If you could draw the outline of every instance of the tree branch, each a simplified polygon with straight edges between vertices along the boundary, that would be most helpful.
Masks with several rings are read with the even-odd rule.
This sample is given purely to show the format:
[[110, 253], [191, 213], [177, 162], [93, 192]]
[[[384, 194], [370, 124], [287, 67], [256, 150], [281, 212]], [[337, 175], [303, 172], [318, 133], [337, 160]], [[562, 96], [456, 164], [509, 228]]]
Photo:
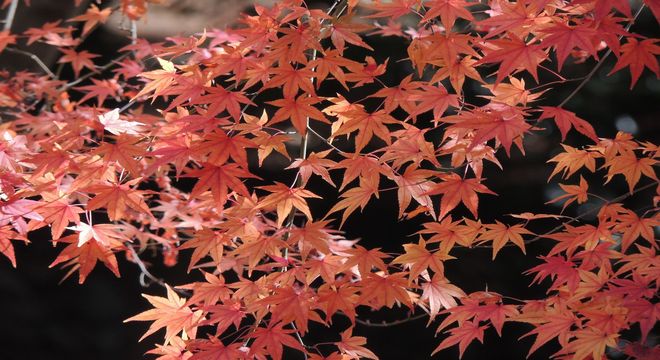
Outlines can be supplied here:
[[363, 320], [356, 318], [356, 323], [366, 326], [371, 327], [390, 327], [399, 325], [414, 321], [428, 316], [428, 314], [424, 313], [402, 319], [388, 322], [384, 321], [378, 323], [372, 322], [369, 320]]
[[56, 80], [56, 76], [40, 58], [36, 55], [27, 51], [26, 51], [11, 47], [8, 47], [4, 49], [6, 50], [6, 51], [14, 53], [23, 55], [28, 57], [34, 61], [48, 76]]
[[11, 30], [15, 16], [18, 5], [18, 0], [12, 0], [12, 1], [9, 6], [8, 11], [5, 18], [4, 23], [3, 31], [7, 31]]

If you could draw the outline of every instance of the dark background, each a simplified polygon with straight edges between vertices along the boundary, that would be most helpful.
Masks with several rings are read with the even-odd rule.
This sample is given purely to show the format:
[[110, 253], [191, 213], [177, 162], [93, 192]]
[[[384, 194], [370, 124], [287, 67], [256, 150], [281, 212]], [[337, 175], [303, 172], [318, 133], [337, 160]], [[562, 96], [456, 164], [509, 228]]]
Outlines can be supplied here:
[[[161, 332], [137, 343], [149, 325], [145, 322], [122, 323], [125, 319], [149, 308], [149, 304], [138, 294], [143, 293], [164, 296], [164, 289], [155, 285], [146, 289], [139, 284], [139, 269], [133, 264], [120, 258], [121, 280], [99, 264], [84, 285], [78, 285], [75, 276], [58, 285], [65, 271], [47, 268], [60, 250], [49, 243], [47, 229], [31, 233], [31, 245], [15, 243], [18, 269], [13, 269], [6, 259], [0, 259], [0, 306], [3, 310], [0, 325], [0, 359], [139, 359], [154, 343], [163, 341]], [[615, 60], [612, 55], [597, 74], [566, 107], [591, 122], [600, 137], [613, 137], [619, 129], [633, 132], [637, 139], [658, 142], [660, 83], [647, 69], [633, 91], [628, 90], [631, 78], [627, 69], [606, 78]], [[556, 128], [545, 121], [546, 130], [528, 135], [526, 139], [526, 157], [513, 149], [510, 160], [501, 152], [497, 154], [504, 167], [504, 172], [489, 164], [485, 166], [486, 184], [500, 196], [480, 195], [480, 216], [485, 223], [497, 220], [512, 222], [502, 214], [525, 212], [557, 212], [542, 204], [557, 195], [557, 183], [545, 183], [553, 167], [545, 162], [559, 151], [560, 138]], [[520, 274], [538, 263], [536, 257], [548, 249], [548, 243], [536, 242], [528, 247], [526, 257], [516, 248], [507, 247], [491, 262], [491, 249], [454, 250], [452, 254], [461, 259], [446, 262], [446, 276], [467, 293], [486, 289], [520, 298], [531, 299], [543, 297], [548, 282], [530, 288], [531, 277]], [[362, 238], [360, 244], [367, 247], [380, 247], [389, 252], [402, 252], [401, 244], [414, 240], [420, 221], [397, 222], [396, 193], [385, 192], [379, 201], [372, 201], [362, 215], [351, 215], [344, 228], [347, 238]], [[426, 359], [443, 338], [433, 336], [439, 320], [426, 329], [427, 318], [385, 328], [357, 325], [353, 334], [368, 337], [368, 347], [383, 359]], [[491, 329], [486, 332], [485, 345], [471, 344], [463, 359], [523, 359], [533, 341], [533, 337], [517, 340], [532, 327], [505, 323], [502, 339]], [[405, 42], [392, 38], [369, 38], [368, 42], [376, 49], [376, 60], [391, 58], [385, 82], [392, 86], [411, 71], [405, 63], [395, 63], [405, 52]], [[191, 252], [184, 251], [176, 268], [165, 268], [158, 256], [144, 259], [154, 261], [152, 272], [170, 284], [179, 285], [194, 280], [184, 271]], [[108, 61], [126, 41], [99, 29], [82, 46], [104, 56], [98, 63]], [[338, 319], [330, 330], [312, 326], [312, 332], [304, 338], [308, 344], [339, 340], [338, 331], [346, 328], [347, 324]], [[658, 25], [649, 10], [645, 10], [631, 30], [650, 37], [657, 37]], [[402, 309], [375, 312], [361, 310], [360, 316], [375, 322], [407, 318], [408, 314]], [[574, 82], [558, 86], [544, 95], [542, 105], [557, 105], [578, 83]], [[596, 63], [592, 60], [580, 65], [566, 62], [564, 74], [568, 78], [584, 76]], [[604, 197], [612, 198], [626, 191], [627, 187], [617, 176], [607, 188], [593, 190]], [[309, 182], [314, 192], [333, 198], [337, 196], [336, 190], [318, 180]], [[628, 199], [626, 204], [633, 208], [647, 205], [652, 192], [646, 192]], [[531, 357], [542, 360], [558, 350], [556, 342], [551, 341]], [[280, 180], [291, 179], [292, 171], [266, 170], [261, 174]], [[587, 139], [572, 131], [565, 143], [577, 146], [587, 144]], [[459, 349], [455, 347], [437, 354], [434, 358], [457, 358]], [[315, 215], [326, 213], [329, 203], [311, 202]], [[586, 204], [566, 210], [569, 215], [574, 215], [598, 204]], [[0, 57], [0, 68], [17, 61], [4, 55]], [[326, 150], [321, 143], [312, 140], [311, 151]], [[554, 80], [549, 73], [541, 71], [542, 81]], [[552, 226], [541, 223], [535, 231], [546, 231]], [[29, 27], [27, 22], [17, 23], [14, 31]], [[52, 13], [49, 22], [63, 16]], [[362, 92], [373, 91], [374, 87], [365, 86]], [[476, 102], [476, 92], [467, 94]], [[632, 329], [629, 335], [635, 337], [638, 329]], [[365, 93], [355, 92], [355, 100]], [[599, 181], [603, 173], [592, 178]]]

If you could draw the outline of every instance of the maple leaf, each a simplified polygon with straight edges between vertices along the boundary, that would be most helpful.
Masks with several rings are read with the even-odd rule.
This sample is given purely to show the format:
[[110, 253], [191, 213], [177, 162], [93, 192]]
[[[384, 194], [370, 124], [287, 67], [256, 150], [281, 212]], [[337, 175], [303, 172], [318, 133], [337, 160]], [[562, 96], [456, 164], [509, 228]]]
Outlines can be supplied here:
[[99, 55], [91, 53], [85, 50], [78, 52], [72, 49], [60, 48], [58, 49], [64, 54], [58, 61], [58, 63], [71, 63], [76, 78], [79, 77], [80, 72], [83, 68], [87, 68], [95, 72], [95, 65], [91, 59], [99, 57]]
[[547, 204], [554, 203], [564, 199], [568, 199], [564, 203], [562, 209], [562, 213], [567, 206], [577, 200], [577, 204], [582, 204], [588, 200], [588, 184], [584, 178], [580, 175], [580, 181], [579, 185], [570, 185], [558, 184], [561, 188], [566, 194], [562, 195], [545, 203]]
[[450, 83], [455, 91], [459, 94], [461, 94], [465, 78], [468, 77], [481, 83], [485, 83], [476, 69], [477, 60], [470, 56], [466, 56], [459, 60], [457, 59], [447, 64], [450, 66], [444, 66], [445, 62], [435, 62], [434, 64], [441, 66], [436, 72], [430, 82], [433, 83], [441, 81], [449, 77]]
[[549, 34], [542, 39], [541, 45], [543, 48], [554, 46], [558, 61], [558, 68], [560, 72], [565, 60], [575, 48], [585, 50], [591, 55], [598, 59], [597, 51], [594, 45], [594, 40], [597, 34], [596, 30], [585, 25], [580, 25], [572, 26], [562, 23], [555, 23], [554, 26], [541, 30], [541, 32]]
[[49, 202], [39, 209], [39, 213], [43, 216], [43, 222], [51, 225], [51, 234], [53, 240], [58, 240], [64, 232], [70, 222], [79, 223], [80, 219], [79, 214], [85, 212], [79, 207], [74, 205], [70, 205], [66, 200], [57, 200]]
[[363, 346], [367, 343], [367, 339], [365, 337], [357, 336], [352, 336], [353, 328], [352, 326], [341, 333], [341, 341], [334, 343], [339, 349], [342, 353], [357, 359], [362, 358], [373, 359], [378, 360], [379, 358], [371, 351]]
[[540, 106], [543, 112], [539, 119], [541, 120], [553, 117], [562, 135], [562, 141], [564, 141], [568, 132], [572, 126], [579, 132], [593, 140], [598, 144], [599, 140], [592, 126], [586, 121], [578, 117], [574, 113], [558, 107]]
[[176, 292], [167, 284], [167, 298], [154, 296], [143, 294], [142, 296], [149, 301], [154, 308], [146, 311], [127, 319], [123, 322], [136, 321], [153, 321], [146, 333], [140, 339], [140, 341], [164, 327], [166, 328], [165, 341], [166, 345], [181, 332], [184, 331], [189, 336], [194, 338], [197, 331], [198, 324], [203, 319], [203, 312], [200, 310], [194, 311], [189, 307], [185, 305], [185, 299], [178, 296]]
[[[116, 225], [110, 224], [99, 224], [92, 226], [83, 223], [70, 229], [81, 232], [77, 235], [73, 235], [58, 239], [58, 242], [63, 242], [69, 244], [57, 257], [49, 266], [51, 268], [56, 265], [64, 262], [66, 266], [73, 266], [66, 276], [67, 278], [75, 269], [79, 270], [79, 283], [82, 284], [93, 269], [98, 261], [101, 260], [107, 268], [111, 270], [116, 277], [120, 277], [117, 260], [113, 250], [123, 246], [121, 240], [125, 240], [123, 236], [115, 231]], [[92, 239], [93, 237], [94, 241], [88, 241]]]
[[459, 358], [461, 358], [469, 344], [475, 340], [479, 340], [479, 342], [483, 343], [484, 330], [488, 328], [488, 325], [480, 326], [478, 320], [468, 321], [463, 323], [458, 327], [450, 330], [450, 336], [443, 340], [433, 352], [432, 355], [443, 349], [450, 347], [456, 344], [459, 344]]
[[394, 273], [388, 274], [380, 272], [378, 273], [370, 273], [361, 279], [362, 291], [359, 299], [359, 303], [367, 305], [375, 309], [386, 307], [391, 308], [396, 304], [404, 303], [407, 307], [412, 308], [412, 303], [411, 298], [406, 289], [407, 282], [404, 273]]
[[573, 359], [578, 360], [582, 360], [590, 356], [594, 359], [602, 359], [604, 356], [606, 348], [609, 347], [616, 348], [619, 335], [618, 333], [612, 334], [608, 334], [598, 329], [592, 328], [588, 328], [583, 330], [578, 330], [574, 332], [576, 339], [570, 342], [561, 350], [554, 355], [562, 355], [571, 354]]
[[461, 298], [467, 295], [462, 290], [454, 285], [450, 284], [448, 280], [440, 273], [436, 273], [430, 281], [425, 282], [421, 285], [423, 292], [420, 301], [428, 300], [429, 304], [429, 312], [430, 316], [429, 323], [439, 314], [441, 309], [450, 309], [458, 305], [455, 298]]
[[557, 174], [563, 171], [563, 177], [568, 178], [583, 167], [585, 167], [592, 172], [595, 172], [595, 155], [593, 152], [577, 149], [565, 144], [560, 144], [565, 150], [546, 162], [555, 162], [557, 163], [553, 171], [549, 177], [548, 181]]
[[445, 88], [440, 83], [436, 86], [424, 85], [421, 88], [421, 93], [413, 95], [412, 99], [420, 102], [416, 106], [414, 112], [410, 115], [413, 116], [423, 113], [432, 109], [434, 125], [438, 124], [443, 114], [450, 106], [455, 108], [459, 108], [459, 97], [455, 94], [449, 94]]
[[524, 228], [522, 224], [517, 224], [509, 226], [498, 221], [494, 224], [489, 224], [485, 225], [485, 229], [477, 240], [480, 241], [492, 241], [493, 253], [493, 260], [495, 259], [497, 254], [507, 242], [511, 242], [520, 248], [525, 254], [525, 243], [522, 235], [529, 234], [534, 234], [525, 228]]
[[286, 135], [280, 134], [275, 134], [271, 135], [264, 132], [260, 132], [256, 134], [255, 138], [251, 139], [253, 143], [257, 145], [258, 149], [259, 166], [261, 167], [263, 165], [263, 161], [274, 151], [282, 155], [288, 159], [291, 160], [289, 155], [284, 144], [292, 140], [292, 138]]
[[485, 185], [481, 184], [481, 179], [471, 178], [473, 179], [464, 179], [454, 173], [440, 176], [442, 182], [434, 184], [430, 188], [425, 194], [430, 195], [443, 194], [440, 205], [439, 219], [443, 218], [461, 202], [468, 208], [475, 218], [477, 217], [478, 199], [477, 193], [485, 193], [495, 195], [495, 193], [488, 189]]
[[376, 13], [365, 16], [367, 18], [391, 18], [393, 21], [409, 13], [419, 4], [419, 0], [394, 0], [390, 2], [382, 2], [370, 3], [369, 6], [370, 9], [377, 11]]
[[263, 208], [267, 209], [275, 207], [277, 211], [277, 225], [282, 226], [283, 222], [289, 215], [294, 208], [300, 211], [306, 216], [309, 221], [313, 220], [310, 210], [306, 202], [305, 198], [321, 198], [321, 197], [303, 188], [291, 188], [287, 185], [276, 181], [276, 185], [260, 186], [257, 188], [271, 192], [270, 194], [260, 200], [256, 208], [259, 209]]
[[231, 300], [225, 300], [223, 305], [213, 305], [205, 308], [210, 313], [209, 320], [203, 322], [203, 325], [210, 324], [215, 324], [216, 328], [216, 334], [220, 335], [233, 324], [237, 330], [239, 329], [241, 321], [246, 316], [246, 312], [242, 310], [241, 304], [238, 302], [234, 302]]
[[27, 242], [27, 238], [22, 238], [19, 234], [12, 230], [12, 227], [8, 225], [0, 226], [0, 253], [9, 259], [13, 267], [16, 268], [16, 261], [15, 254], [13, 246], [10, 241], [16, 239], [21, 239]]
[[618, 156], [617, 156], [606, 162], [604, 166], [608, 167], [608, 172], [606, 176], [606, 184], [611, 180], [614, 175], [623, 174], [627, 183], [628, 183], [630, 193], [632, 193], [635, 186], [639, 181], [642, 173], [652, 179], [658, 181], [653, 167], [658, 161], [652, 158], [645, 157], [637, 158], [634, 152], [628, 152]]
[[366, 182], [361, 179], [360, 186], [346, 190], [341, 196], [343, 198], [332, 207], [326, 216], [338, 211], [343, 211], [340, 227], [341, 228], [350, 214], [354, 212], [358, 208], [363, 209], [374, 195], [377, 199], [379, 195], [377, 184], [369, 183]]
[[105, 130], [115, 135], [126, 134], [134, 135], [138, 135], [144, 124], [139, 122], [121, 120], [120, 117], [118, 108], [116, 108], [111, 111], [104, 114], [98, 116], [98, 120], [103, 126]]
[[140, 172], [140, 165], [135, 158], [142, 155], [145, 150], [143, 147], [136, 145], [142, 140], [135, 137], [121, 134], [114, 142], [115, 143], [103, 142], [91, 154], [102, 154], [104, 163], [116, 162], [133, 175], [138, 175]]
[[[343, 178], [339, 190], [343, 190], [349, 183], [357, 178], [363, 179], [367, 183], [373, 183], [378, 184], [381, 173], [389, 174], [389, 168], [384, 169], [383, 165], [379, 163], [377, 158], [370, 156], [361, 155], [357, 153], [351, 154], [345, 153], [343, 155], [348, 157], [347, 158], [335, 164], [334, 168], [338, 169], [343, 168], [345, 169]], [[404, 179], [399, 179], [404, 181]]]
[[241, 104], [254, 105], [254, 103], [241, 91], [230, 91], [220, 86], [213, 87], [205, 87], [204, 89], [208, 94], [201, 96], [191, 103], [196, 104], [209, 104], [207, 116], [214, 116], [226, 110], [237, 123], [240, 120], [242, 112], [242, 108]]
[[93, 3], [90, 8], [88, 8], [85, 14], [74, 17], [69, 20], [71, 22], [85, 22], [82, 33], [83, 36], [93, 29], [98, 24], [104, 24], [112, 12], [112, 8], [108, 7], [101, 10]]
[[510, 39], [502, 39], [492, 40], [483, 45], [485, 56], [475, 64], [492, 63], [500, 63], [496, 78], [495, 85], [499, 84], [503, 80], [518, 69], [523, 68], [529, 72], [538, 83], [537, 67], [547, 56], [538, 44], [533, 44], [534, 40], [526, 42], [514, 35], [510, 35]]
[[280, 99], [267, 102], [269, 104], [279, 107], [275, 114], [269, 121], [269, 125], [271, 125], [290, 119], [295, 129], [303, 136], [307, 133], [308, 119], [314, 119], [326, 123], [330, 123], [322, 112], [311, 105], [313, 105], [323, 100], [321, 99], [305, 95], [301, 95], [296, 98], [292, 97], [285, 97], [284, 99]]
[[295, 287], [284, 287], [274, 291], [272, 294], [262, 299], [255, 303], [256, 306], [268, 306], [271, 314], [271, 322], [295, 323], [297, 329], [301, 334], [305, 334], [308, 330], [308, 323], [310, 319], [318, 320], [318, 314], [312, 311], [312, 307], [316, 300], [316, 293], [309, 288]]
[[389, 258], [389, 255], [379, 252], [380, 248], [371, 249], [367, 249], [357, 244], [354, 249], [347, 250], [346, 253], [349, 255], [347, 260], [344, 264], [343, 269], [349, 269], [355, 265], [363, 278], [368, 275], [374, 267], [383, 272], [387, 267], [382, 259]]
[[226, 163], [221, 165], [217, 165], [212, 163], [202, 163], [201, 168], [189, 171], [184, 177], [193, 177], [198, 179], [191, 192], [191, 197], [198, 197], [205, 191], [210, 189], [214, 200], [218, 203], [218, 206], [222, 206], [227, 202], [229, 189], [243, 196], [249, 196], [249, 192], [243, 183], [239, 178], [260, 178], [245, 170], [233, 163]]
[[136, 99], [142, 96], [153, 92], [152, 99], [152, 103], [156, 97], [164, 93], [174, 82], [178, 75], [177, 75], [175, 66], [172, 62], [159, 58], [156, 59], [160, 62], [161, 69], [159, 69], [147, 72], [141, 73], [140, 76], [150, 80], [132, 99]]
[[350, 72], [345, 77], [347, 82], [357, 82], [352, 86], [359, 87], [366, 84], [373, 83], [377, 77], [385, 73], [387, 66], [388, 60], [387, 58], [383, 64], [377, 64], [375, 60], [370, 56], [365, 57], [366, 64], [364, 65], [359, 63], [353, 64], [347, 66]]
[[4, 31], [0, 31], [0, 54], [8, 45], [15, 44], [16, 42], [16, 35], [12, 35], [9, 30], [2, 30]]
[[518, 108], [504, 104], [492, 103], [483, 108], [457, 115], [449, 116], [442, 119], [445, 122], [453, 124], [449, 129], [460, 130], [476, 130], [467, 150], [471, 150], [477, 146], [495, 138], [501, 142], [508, 156], [510, 156], [510, 148], [514, 141], [522, 137], [531, 127], [524, 119], [524, 113]]
[[178, 250], [189, 249], [194, 249], [187, 271], [189, 272], [201, 259], [210, 254], [215, 263], [219, 264], [222, 258], [224, 245], [229, 243], [229, 239], [224, 233], [207, 229], [203, 229], [195, 233], [192, 239], [188, 240], [179, 247]]
[[62, 21], [57, 19], [56, 21], [44, 23], [41, 27], [37, 28], [36, 27], [32, 27], [24, 31], [23, 35], [29, 36], [27, 41], [27, 45], [30, 45], [39, 40], [45, 37], [49, 34], [56, 33], [70, 33], [72, 29], [69, 27], [65, 28], [58, 26]]
[[462, 0], [432, 0], [424, 4], [427, 10], [422, 19], [422, 21], [428, 21], [435, 17], [439, 16], [443, 26], [449, 31], [452, 29], [457, 18], [462, 18], [470, 21], [474, 19], [470, 11], [466, 9], [466, 7], [475, 5]]
[[331, 50], [326, 50], [324, 54], [309, 62], [308, 67], [315, 69], [315, 76], [317, 80], [317, 87], [331, 74], [345, 89], [349, 89], [346, 83], [346, 75], [342, 67], [346, 68], [360, 66], [357, 62], [343, 57], [341, 53], [336, 49], [329, 49]]
[[655, 73], [656, 77], [660, 77], [660, 68], [658, 64], [657, 57], [660, 53], [660, 46], [656, 45], [658, 39], [647, 39], [639, 41], [633, 37], [628, 37], [626, 43], [621, 46], [621, 55], [613, 68], [608, 75], [629, 66], [632, 78], [630, 89], [632, 89], [641, 75], [645, 67], [649, 68], [653, 72]]
[[647, 240], [649, 243], [654, 244], [654, 226], [660, 226], [660, 220], [655, 217], [651, 217], [645, 218], [637, 216], [635, 212], [627, 210], [623, 213], [617, 214], [617, 219], [619, 223], [614, 227], [615, 230], [623, 232], [621, 243], [622, 252], [626, 252], [630, 245], [634, 243], [640, 236]]
[[186, 348], [188, 348], [195, 351], [194, 355], [187, 352], [182, 355], [186, 356], [191, 355], [189, 359], [184, 358], [180, 360], [225, 360], [244, 359], [246, 356], [244, 349], [240, 343], [234, 343], [226, 345], [216, 338], [212, 337], [207, 341], [202, 343], [198, 341], [190, 343]]
[[411, 282], [417, 279], [417, 277], [429, 268], [436, 274], [444, 275], [444, 268], [443, 261], [446, 260], [454, 258], [453, 257], [441, 251], [432, 251], [427, 250], [425, 241], [421, 237], [418, 244], [404, 244], [405, 253], [392, 260], [392, 263], [397, 264], [402, 264], [410, 266], [410, 280]]
[[228, 136], [223, 130], [218, 130], [204, 136], [204, 141], [196, 143], [191, 147], [191, 155], [196, 156], [203, 155], [207, 156], [206, 161], [217, 165], [225, 164], [231, 158], [240, 166], [245, 169], [248, 169], [247, 149], [257, 147], [252, 141], [240, 135]]
[[90, 99], [97, 98], [97, 106], [102, 106], [108, 96], [118, 100], [118, 93], [123, 91], [115, 79], [107, 80], [100, 80], [92, 78], [93, 85], [87, 85], [74, 88], [77, 90], [81, 90], [87, 92], [84, 97], [79, 100], [80, 105], [81, 104]]
[[315, 95], [315, 91], [312, 79], [315, 75], [311, 68], [307, 67], [301, 68], [294, 68], [288, 63], [283, 63], [276, 68], [269, 71], [270, 73], [275, 75], [262, 87], [265, 89], [277, 87], [281, 87], [285, 98], [295, 98], [301, 88], [306, 93], [310, 95]]
[[453, 247], [456, 242], [464, 246], [471, 246], [471, 244], [476, 237], [477, 232], [467, 231], [463, 226], [459, 225], [460, 221], [452, 221], [451, 214], [440, 221], [423, 223], [424, 228], [416, 233], [419, 234], [429, 234], [433, 235], [428, 240], [429, 243], [440, 242], [440, 249], [449, 252]]
[[355, 293], [359, 290], [357, 287], [345, 284], [340, 286], [331, 285], [325, 282], [318, 290], [318, 300], [320, 307], [326, 315], [326, 320], [328, 323], [332, 323], [332, 315], [340, 311], [346, 315], [354, 325], [355, 322], [356, 310], [355, 310], [358, 299], [358, 295]]
[[177, 136], [179, 137], [168, 139], [162, 139], [154, 145], [154, 149], [148, 154], [151, 156], [158, 157], [145, 169], [144, 174], [147, 175], [151, 174], [157, 170], [162, 165], [173, 163], [176, 170], [176, 174], [177, 178], [181, 174], [192, 155], [192, 150], [190, 137], [186, 136]]
[[267, 328], [262, 327], [258, 327], [247, 337], [255, 339], [250, 348], [250, 354], [264, 354], [262, 350], [265, 349], [267, 354], [271, 355], [272, 359], [282, 359], [283, 345], [304, 352], [306, 351], [299, 342], [292, 336], [290, 334], [296, 331], [292, 329], [284, 329], [282, 323], [270, 323]]
[[429, 195], [425, 195], [432, 185], [432, 182], [427, 180], [430, 176], [435, 175], [435, 172], [430, 170], [418, 169], [414, 166], [409, 166], [401, 176], [395, 175], [394, 180], [398, 187], [397, 194], [399, 206], [399, 218], [403, 217], [405, 211], [410, 204], [413, 197], [417, 203], [427, 208], [433, 218], [436, 218], [431, 199]]
[[334, 161], [324, 158], [332, 152], [329, 150], [326, 151], [310, 153], [305, 159], [295, 159], [286, 169], [298, 168], [302, 185], [306, 185], [312, 174], [315, 174], [319, 176], [330, 185], [335, 186], [335, 185], [327, 169], [334, 167], [335, 163]]
[[511, 106], [515, 106], [519, 104], [526, 106], [528, 102], [536, 101], [545, 91], [535, 93], [531, 93], [530, 91], [525, 89], [525, 83], [524, 79], [518, 79], [514, 77], [509, 77], [510, 83], [501, 83], [496, 86], [494, 85], [484, 85], [484, 87], [490, 90], [495, 96], [483, 96], [484, 98], [488, 98]]
[[331, 242], [336, 236], [329, 227], [328, 229], [329, 221], [308, 221], [301, 227], [295, 227], [290, 230], [290, 243], [299, 243], [299, 247], [301, 248], [301, 254], [304, 259], [308, 257], [309, 251], [313, 249], [320, 253], [327, 254], [331, 252], [330, 248]]
[[144, 199], [145, 191], [137, 190], [130, 187], [141, 182], [142, 178], [137, 178], [123, 184], [103, 183], [95, 184], [82, 190], [97, 194], [87, 202], [87, 210], [90, 211], [103, 207], [107, 209], [108, 216], [111, 221], [115, 221], [126, 217], [126, 209], [130, 208], [136, 211], [152, 216], [149, 208]]
[[523, 335], [520, 339], [533, 335], [537, 335], [532, 346], [529, 351], [527, 357], [533, 353], [542, 346], [552, 339], [559, 336], [562, 345], [567, 343], [572, 326], [576, 323], [577, 319], [573, 313], [569, 311], [565, 312], [556, 312], [544, 313], [539, 324], [534, 324], [535, 328], [527, 334]]
[[153, 349], [146, 352], [148, 354], [156, 355], [159, 357], [155, 360], [188, 360], [194, 355], [186, 350], [186, 344], [184, 340], [177, 336], [173, 337], [168, 345], [156, 344], [156, 348]]
[[374, 135], [389, 144], [391, 143], [391, 134], [386, 124], [398, 123], [398, 120], [394, 119], [389, 113], [384, 110], [380, 110], [373, 113], [369, 113], [360, 108], [341, 114], [350, 118], [332, 133], [332, 138], [358, 131], [355, 141], [355, 152], [360, 152], [370, 141]]
[[499, 34], [506, 32], [522, 37], [529, 32], [530, 25], [537, 23], [542, 24], [549, 21], [549, 17], [538, 14], [543, 10], [533, 2], [520, 1], [501, 3], [499, 11], [495, 12], [495, 16], [483, 20], [477, 23], [480, 27], [488, 29], [488, 34], [484, 37], [487, 39], [494, 37]]
[[[409, 75], [400, 82], [398, 86], [392, 87], [385, 87], [370, 95], [370, 97], [375, 97], [384, 98], [384, 106], [383, 108], [386, 113], [390, 113], [398, 107], [400, 107], [405, 111], [410, 114], [414, 113], [416, 105], [415, 103], [416, 97], [419, 93], [420, 82], [416, 81], [412, 81], [412, 75]], [[341, 114], [352, 118], [352, 112], [348, 110], [345, 114]], [[357, 112], [363, 109], [362, 107], [353, 107]]]
[[334, 21], [330, 28], [331, 34], [331, 41], [339, 53], [343, 54], [346, 42], [373, 51], [374, 49], [365, 42], [362, 39], [357, 33], [371, 29], [371, 26], [359, 23], [351, 23], [352, 19], [352, 16], [344, 16], [338, 20]]

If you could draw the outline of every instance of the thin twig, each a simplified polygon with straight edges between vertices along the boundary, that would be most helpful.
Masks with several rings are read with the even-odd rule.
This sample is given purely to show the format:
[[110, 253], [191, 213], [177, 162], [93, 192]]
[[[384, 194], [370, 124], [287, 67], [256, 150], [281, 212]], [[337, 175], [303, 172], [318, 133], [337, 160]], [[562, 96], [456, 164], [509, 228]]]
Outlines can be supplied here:
[[170, 287], [167, 283], [153, 275], [146, 267], [144, 263], [140, 258], [138, 254], [133, 247], [129, 245], [127, 247], [131, 253], [132, 257], [130, 261], [136, 264], [139, 268], [141, 272], [140, 280], [140, 284], [144, 287], [149, 287], [150, 284], [144, 281], [144, 277], [150, 279], [152, 283], [155, 283], [165, 288], [171, 288], [180, 295], [185, 296], [191, 296], [188, 292], [183, 290]]
[[3, 31], [7, 31], [11, 30], [15, 16], [18, 5], [18, 0], [12, 0], [12, 1], [9, 6], [8, 11], [5, 17]]
[[400, 325], [406, 323], [420, 319], [429, 315], [425, 313], [417, 315], [402, 319], [388, 322], [384, 321], [378, 323], [367, 320], [363, 320], [356, 318], [356, 323], [366, 326], [373, 327], [388, 327]]
[[14, 53], [23, 55], [28, 57], [34, 61], [48, 76], [56, 80], [56, 76], [40, 58], [36, 55], [27, 51], [26, 51], [11, 47], [8, 47], [4, 50]]

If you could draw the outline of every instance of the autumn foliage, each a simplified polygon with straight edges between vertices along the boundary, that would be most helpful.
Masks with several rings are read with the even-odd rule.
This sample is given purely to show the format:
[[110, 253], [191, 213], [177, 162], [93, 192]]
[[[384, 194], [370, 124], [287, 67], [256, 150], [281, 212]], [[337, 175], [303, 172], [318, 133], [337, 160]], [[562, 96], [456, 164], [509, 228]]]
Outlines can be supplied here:
[[[334, 1], [328, 9], [311, 9], [301, 0], [279, 0], [271, 7], [257, 6], [234, 27], [153, 43], [133, 36], [116, 59], [106, 64], [78, 45], [114, 12], [121, 12], [130, 23], [148, 14], [148, 0], [122, 0], [116, 7], [91, 5], [78, 16], [15, 33], [9, 16], [0, 35], [0, 50], [39, 63], [19, 46], [38, 42], [56, 48], [60, 55], [53, 69], [1, 73], [0, 178], [0, 251], [20, 271], [13, 249], [16, 242], [27, 242], [31, 231], [48, 226], [53, 244], [62, 250], [52, 263], [81, 282], [94, 281], [92, 271], [103, 266], [119, 277], [123, 266], [139, 266], [145, 276], [161, 284], [144, 296], [153, 308], [126, 320], [149, 322], [143, 341], [158, 342], [149, 353], [161, 359], [281, 359], [285, 353], [304, 353], [308, 359], [376, 359], [365, 338], [352, 335], [362, 309], [407, 308], [411, 314], [427, 314], [428, 326], [440, 335], [435, 353], [457, 346], [461, 355], [488, 330], [501, 334], [506, 322], [526, 323], [533, 341], [529, 354], [553, 341], [562, 347], [555, 359], [601, 359], [614, 348], [638, 359], [659, 358], [660, 348], [646, 342], [659, 317], [660, 261], [654, 227], [659, 226], [658, 147], [621, 131], [613, 140], [598, 136], [588, 115], [571, 112], [570, 96], [558, 105], [546, 102], [543, 96], [556, 83], [569, 82], [562, 74], [568, 64], [593, 60], [598, 68], [608, 56], [616, 59], [610, 73], [629, 72], [631, 89], [646, 70], [660, 77], [658, 40], [629, 30], [641, 11], [660, 16], [660, 5], [654, 0], [632, 6], [625, 0], [490, 0], [486, 2], [451, 0]], [[560, 152], [546, 159], [553, 172], [547, 181], [559, 183], [563, 193], [552, 201], [563, 205], [535, 215], [524, 209], [489, 223], [479, 219], [480, 200], [503, 201], [489, 186], [487, 173], [507, 170], [499, 161], [525, 149], [526, 140], [546, 127], [579, 142], [556, 144]], [[527, 272], [533, 286], [547, 286], [545, 298], [524, 299], [487, 290], [465, 293], [445, 270], [445, 262], [457, 262], [455, 248], [488, 247], [494, 260], [504, 247], [517, 247], [522, 257], [531, 242], [545, 242], [549, 248]], [[394, 254], [363, 246], [342, 233], [342, 225], [389, 191], [397, 193], [399, 221], [421, 220], [422, 227]], [[408, 43], [402, 59], [412, 70], [392, 85], [380, 80], [395, 61], [379, 57], [369, 40], [381, 36], [401, 37]], [[204, 281], [168, 285], [151, 273], [143, 258], [156, 249], [167, 264], [186, 262], [190, 274], [202, 272]], [[328, 326], [341, 317], [351, 322], [333, 341], [317, 344], [306, 342], [312, 324]], [[599, 201], [594, 222], [565, 215], [564, 210], [592, 199]], [[607, 187], [614, 178], [624, 178], [629, 191], [608, 200], [589, 189]], [[293, 176], [289, 184], [262, 176], [265, 163]], [[321, 197], [309, 188], [316, 181], [336, 187], [335, 198]], [[624, 199], [642, 193], [648, 206], [642, 209], [627, 208]], [[29, 1], [4, 0], [5, 11], [29, 7]], [[471, 104], [464, 95], [468, 86], [485, 94]], [[629, 328], [638, 331], [636, 339], [621, 338]], [[316, 212], [310, 204], [326, 203], [326, 212]], [[309, 149], [311, 139], [321, 141], [323, 149]], [[538, 232], [536, 223], [552, 224], [549, 231]], [[61, 79], [62, 70], [73, 72], [72, 82]], [[369, 96], [355, 97], [356, 89], [367, 89]], [[593, 74], [573, 84], [577, 91]]]

